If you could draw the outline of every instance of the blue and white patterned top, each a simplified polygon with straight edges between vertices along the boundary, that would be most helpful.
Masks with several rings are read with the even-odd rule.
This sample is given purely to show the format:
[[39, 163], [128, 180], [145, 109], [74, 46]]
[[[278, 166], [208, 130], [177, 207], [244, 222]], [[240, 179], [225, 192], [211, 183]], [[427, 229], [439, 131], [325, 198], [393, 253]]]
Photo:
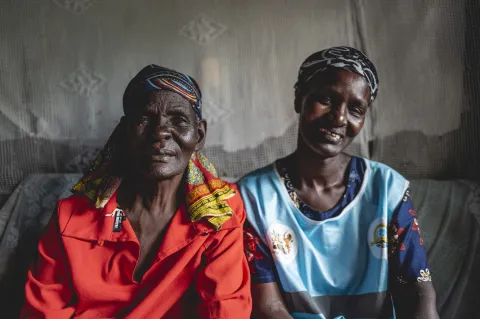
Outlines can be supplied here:
[[[427, 262], [427, 257], [410, 194], [411, 190], [407, 189], [401, 202], [395, 211], [388, 229], [389, 265], [389, 272], [390, 280], [403, 284], [415, 282], [426, 282], [431, 280]], [[353, 156], [350, 163], [346, 190], [340, 201], [331, 209], [322, 213], [310, 207], [298, 197], [293, 187], [285, 165], [284, 159], [277, 160], [276, 164], [277, 170], [294, 205], [308, 218], [317, 221], [323, 221], [337, 216], [353, 200], [360, 190], [366, 168], [366, 162], [361, 158]], [[262, 283], [275, 282], [277, 277], [270, 249], [259, 238], [249, 223], [245, 222], [245, 249], [251, 272], [252, 282], [257, 284]]]

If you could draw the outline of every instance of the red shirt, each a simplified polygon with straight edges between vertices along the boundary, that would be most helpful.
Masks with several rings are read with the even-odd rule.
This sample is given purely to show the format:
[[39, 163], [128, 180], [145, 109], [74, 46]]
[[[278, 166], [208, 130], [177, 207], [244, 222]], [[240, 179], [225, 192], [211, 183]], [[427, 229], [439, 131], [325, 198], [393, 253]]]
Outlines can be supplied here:
[[251, 302], [249, 269], [243, 251], [242, 225], [245, 219], [245, 210], [239, 194], [227, 201], [234, 212], [233, 217], [222, 226], [221, 230], [216, 231], [205, 223], [201, 222], [192, 223], [188, 218], [185, 207], [181, 206], [174, 216], [157, 251], [156, 257], [140, 283], [134, 282], [132, 278], [141, 247], [128, 220], [123, 221], [120, 232], [113, 232], [114, 220], [112, 213], [117, 207], [115, 194], [103, 210], [95, 209], [85, 197], [75, 196], [59, 201], [57, 210], [38, 245], [39, 257], [29, 271], [26, 286], [26, 299], [21, 318], [151, 318], [250, 318]]

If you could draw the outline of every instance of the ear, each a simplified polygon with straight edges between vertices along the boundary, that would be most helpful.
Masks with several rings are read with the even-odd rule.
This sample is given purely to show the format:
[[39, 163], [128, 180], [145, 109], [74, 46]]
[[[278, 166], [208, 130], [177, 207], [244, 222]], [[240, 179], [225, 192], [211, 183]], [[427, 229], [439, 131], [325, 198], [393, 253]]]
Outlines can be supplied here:
[[299, 114], [301, 113], [302, 103], [302, 94], [301, 94], [299, 89], [296, 89], [295, 91], [294, 108], [296, 113]]
[[207, 129], [207, 124], [206, 120], [203, 119], [198, 122], [198, 126], [197, 130], [198, 134], [198, 139], [195, 151], [197, 151], [201, 150], [204, 146], [206, 137]]
[[116, 126], [107, 143], [111, 152], [111, 155], [113, 159], [113, 163], [112, 167], [117, 173], [122, 174], [124, 170], [127, 161], [128, 161], [124, 154], [129, 154], [125, 149], [126, 145], [125, 141], [127, 136], [126, 132], [127, 126], [127, 121], [125, 117], [126, 116], [122, 116], [118, 125]]
[[126, 116], [122, 116], [118, 125], [117, 124], [118, 132], [118, 136], [122, 136], [119, 138], [126, 138], [127, 131], [128, 127], [128, 122], [126, 118]]

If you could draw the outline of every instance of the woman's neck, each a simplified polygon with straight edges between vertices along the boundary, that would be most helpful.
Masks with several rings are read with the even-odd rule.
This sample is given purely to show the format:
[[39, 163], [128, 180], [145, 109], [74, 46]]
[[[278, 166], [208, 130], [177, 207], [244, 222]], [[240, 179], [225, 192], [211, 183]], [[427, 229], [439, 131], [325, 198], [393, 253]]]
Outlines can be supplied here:
[[160, 181], [142, 179], [138, 178], [125, 178], [122, 182], [117, 193], [117, 201], [120, 206], [128, 210], [135, 211], [141, 210], [149, 212], [149, 214], [156, 215], [170, 214], [176, 211], [182, 200], [183, 189], [181, 189], [182, 181], [182, 175], [177, 175], [172, 178]]
[[315, 153], [307, 146], [300, 143], [297, 149], [292, 155], [290, 168], [294, 185], [300, 188], [304, 186], [318, 188], [329, 188], [344, 184], [345, 174], [351, 158], [350, 156], [343, 153], [341, 153], [333, 157], [325, 158]]

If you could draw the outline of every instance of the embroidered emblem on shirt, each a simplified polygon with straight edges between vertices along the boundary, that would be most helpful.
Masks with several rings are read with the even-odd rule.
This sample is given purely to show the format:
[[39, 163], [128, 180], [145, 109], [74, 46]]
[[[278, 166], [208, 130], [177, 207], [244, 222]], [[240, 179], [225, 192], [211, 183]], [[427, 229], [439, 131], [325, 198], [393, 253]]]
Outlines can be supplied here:
[[355, 181], [360, 181], [360, 177], [358, 173], [354, 170], [352, 170], [349, 175], [349, 179], [348, 183], [351, 184], [357, 182]]
[[261, 239], [255, 235], [255, 232], [252, 227], [245, 227], [243, 232], [244, 248], [244, 252], [246, 257], [249, 264], [250, 271], [252, 274], [256, 274], [255, 260], [260, 260], [264, 259], [264, 255], [258, 250], [257, 251], [257, 246], [261, 244]]
[[271, 226], [268, 231], [266, 236], [268, 240], [270, 249], [274, 258], [282, 262], [290, 262], [295, 259], [298, 251], [298, 246], [297, 237], [293, 230], [289, 227], [282, 224], [276, 223]]
[[426, 270], [420, 270], [420, 276], [416, 278], [418, 282], [430, 282], [431, 280], [431, 276], [430, 272], [428, 268], [424, 269]]
[[388, 236], [387, 233], [387, 221], [383, 218], [378, 218], [374, 220], [370, 226], [368, 233], [368, 244], [372, 253], [376, 258], [380, 258], [387, 259]]
[[401, 284], [407, 284], [407, 280], [406, 282], [403, 278], [403, 276], [397, 276], [396, 280]]
[[402, 202], [406, 202], [409, 198], [410, 196], [410, 190], [408, 187], [407, 190], [405, 192], [404, 196], [402, 200], [404, 201]]
[[384, 224], [378, 224], [375, 228], [373, 235], [374, 240], [370, 243], [370, 247], [371, 246], [375, 245], [380, 248], [384, 248], [387, 247], [388, 241], [387, 242], [386, 229], [386, 225]]

